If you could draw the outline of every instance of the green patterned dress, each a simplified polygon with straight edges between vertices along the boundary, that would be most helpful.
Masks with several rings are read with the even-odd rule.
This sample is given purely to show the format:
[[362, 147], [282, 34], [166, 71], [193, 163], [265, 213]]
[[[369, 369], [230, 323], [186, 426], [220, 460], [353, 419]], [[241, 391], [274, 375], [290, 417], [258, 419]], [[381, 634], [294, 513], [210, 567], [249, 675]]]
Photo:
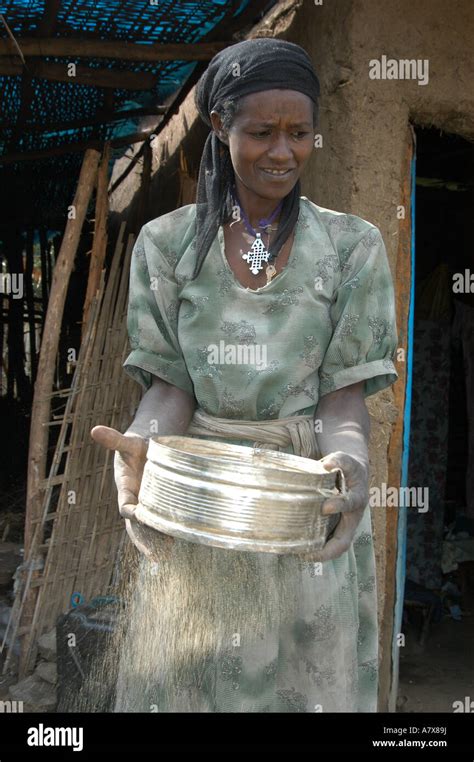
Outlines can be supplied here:
[[[377, 227], [359, 217], [326, 209], [302, 196], [293, 246], [286, 267], [265, 286], [255, 291], [240, 285], [226, 260], [221, 226], [196, 280], [190, 279], [195, 257], [195, 205], [188, 205], [147, 223], [139, 234], [132, 257], [128, 323], [131, 351], [123, 367], [147, 390], [154, 375], [194, 395], [200, 407], [209, 414], [228, 419], [262, 420], [314, 413], [320, 396], [363, 380], [367, 397], [395, 382], [397, 375], [393, 362], [397, 341], [393, 284], [383, 240]], [[367, 507], [351, 548], [338, 559], [323, 564], [324, 574], [318, 573], [317, 565], [293, 557], [255, 554], [262, 573], [281, 577], [290, 574], [297, 590], [297, 612], [291, 624], [276, 624], [273, 632], [218, 655], [212, 667], [212, 687], [202, 698], [198, 711], [225, 712], [285, 712], [376, 711], [378, 652], [376, 582], [370, 511]], [[162, 711], [181, 711], [179, 696], [173, 705], [164, 706]], [[211, 348], [217, 360], [209, 361]]]

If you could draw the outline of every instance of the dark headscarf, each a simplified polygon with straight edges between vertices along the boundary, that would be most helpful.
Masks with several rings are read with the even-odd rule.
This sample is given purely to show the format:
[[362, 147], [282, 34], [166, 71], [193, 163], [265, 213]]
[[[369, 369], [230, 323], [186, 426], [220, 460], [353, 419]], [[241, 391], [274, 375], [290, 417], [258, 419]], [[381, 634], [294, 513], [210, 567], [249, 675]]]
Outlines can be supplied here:
[[[303, 48], [291, 42], [272, 38], [258, 38], [241, 42], [226, 48], [214, 56], [197, 85], [195, 95], [196, 106], [202, 119], [211, 126], [210, 111], [219, 109], [226, 100], [240, 98], [251, 93], [273, 89], [287, 89], [302, 92], [317, 104], [320, 91], [319, 83], [310, 58]], [[196, 205], [196, 266], [194, 276], [198, 273], [220, 225], [231, 217], [231, 187], [234, 177], [229, 149], [212, 130], [205, 143], [199, 171]], [[299, 179], [291, 192], [284, 198], [277, 235], [272, 247], [272, 255], [276, 256], [294, 228], [299, 212], [300, 184]]]

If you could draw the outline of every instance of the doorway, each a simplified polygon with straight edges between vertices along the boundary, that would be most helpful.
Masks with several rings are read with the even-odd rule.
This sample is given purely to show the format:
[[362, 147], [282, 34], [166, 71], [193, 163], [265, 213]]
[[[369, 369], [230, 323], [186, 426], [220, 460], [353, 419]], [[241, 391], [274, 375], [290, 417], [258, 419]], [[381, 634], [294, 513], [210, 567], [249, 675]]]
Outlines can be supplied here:
[[397, 708], [400, 712], [461, 711], [472, 690], [472, 642], [474, 638], [474, 494], [473, 483], [474, 437], [474, 251], [471, 221], [474, 207], [474, 145], [459, 136], [415, 126], [416, 143], [415, 230], [415, 298], [414, 302], [412, 388], [407, 486], [418, 490], [418, 503], [407, 506], [406, 568]]

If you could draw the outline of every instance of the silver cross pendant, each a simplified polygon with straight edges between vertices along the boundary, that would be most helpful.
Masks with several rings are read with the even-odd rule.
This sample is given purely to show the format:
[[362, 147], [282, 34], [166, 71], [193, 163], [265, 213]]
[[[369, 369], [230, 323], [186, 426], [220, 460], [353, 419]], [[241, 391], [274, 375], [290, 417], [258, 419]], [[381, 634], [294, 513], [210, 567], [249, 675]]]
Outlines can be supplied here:
[[250, 270], [255, 276], [263, 269], [263, 262], [268, 262], [269, 253], [265, 246], [260, 233], [257, 233], [255, 240], [252, 245], [250, 251], [249, 251], [241, 257], [250, 264]]

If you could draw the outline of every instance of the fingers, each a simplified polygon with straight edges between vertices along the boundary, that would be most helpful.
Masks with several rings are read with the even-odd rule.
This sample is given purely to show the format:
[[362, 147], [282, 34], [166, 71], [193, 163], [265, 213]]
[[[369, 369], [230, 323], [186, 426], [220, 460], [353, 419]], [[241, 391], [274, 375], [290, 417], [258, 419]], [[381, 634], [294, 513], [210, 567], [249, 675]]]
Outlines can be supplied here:
[[91, 431], [91, 437], [97, 442], [108, 449], [115, 450], [123, 454], [128, 454], [134, 456], [146, 458], [147, 446], [146, 440], [136, 435], [125, 436], [115, 429], [101, 425], [97, 425]]
[[132, 523], [129, 519], [125, 519], [125, 524], [127, 533], [135, 546], [139, 551], [141, 553], [151, 561], [157, 561], [148, 545], [145, 544], [141, 538], [137, 529], [136, 521]]
[[345, 484], [347, 491], [344, 495], [335, 495], [325, 501], [321, 510], [321, 515], [325, 516], [337, 513], [345, 513], [352, 512], [365, 507], [369, 499], [367, 478], [362, 466], [357, 460], [347, 453], [337, 451], [328, 455], [321, 459], [322, 464], [326, 470], [330, 471], [336, 468], [340, 468], [344, 476]]
[[140, 487], [140, 481], [128, 478], [122, 478], [116, 481], [117, 486], [119, 511], [122, 512], [122, 508], [126, 506], [136, 506], [138, 502], [138, 495]]
[[116, 450], [121, 437], [121, 433], [112, 428], [101, 425], [97, 425], [91, 431], [91, 437], [97, 442], [108, 449]]
[[152, 562], [158, 563], [170, 555], [174, 542], [174, 538], [142, 525], [136, 521], [132, 521], [125, 519], [126, 530], [130, 538], [137, 549]]
[[354, 532], [348, 529], [339, 536], [336, 534], [329, 540], [320, 552], [318, 560], [319, 561], [323, 562], [335, 559], [339, 557], [349, 549], [353, 538]]
[[352, 541], [354, 533], [351, 529], [347, 529], [339, 535], [335, 534], [325, 545], [321, 550], [309, 553], [301, 556], [304, 560], [314, 562], [324, 562], [335, 559], [339, 557], [348, 550]]
[[336, 496], [329, 498], [324, 502], [321, 511], [321, 515], [325, 516], [337, 513], [347, 513], [356, 510], [360, 507], [361, 497], [358, 491], [354, 490], [349, 490], [346, 495]]
[[302, 555], [301, 557], [305, 560], [315, 562], [323, 562], [336, 559], [349, 549], [353, 541], [357, 528], [364, 513], [365, 508], [355, 512], [347, 513], [341, 517], [341, 519], [335, 529], [333, 536], [329, 539], [321, 550]]
[[354, 464], [353, 460], [348, 454], [341, 451], [336, 451], [323, 457], [320, 461], [324, 468], [329, 471], [335, 468], [340, 468], [344, 471], [352, 468]]
[[127, 519], [134, 519], [134, 514], [137, 508], [138, 503], [130, 504], [132, 503], [119, 503], [119, 512], [121, 516]]
[[350, 454], [340, 451], [335, 451], [320, 459], [320, 461], [326, 470], [332, 470], [339, 467], [342, 471], [347, 482], [356, 481], [367, 477], [367, 471], [359, 460]]

